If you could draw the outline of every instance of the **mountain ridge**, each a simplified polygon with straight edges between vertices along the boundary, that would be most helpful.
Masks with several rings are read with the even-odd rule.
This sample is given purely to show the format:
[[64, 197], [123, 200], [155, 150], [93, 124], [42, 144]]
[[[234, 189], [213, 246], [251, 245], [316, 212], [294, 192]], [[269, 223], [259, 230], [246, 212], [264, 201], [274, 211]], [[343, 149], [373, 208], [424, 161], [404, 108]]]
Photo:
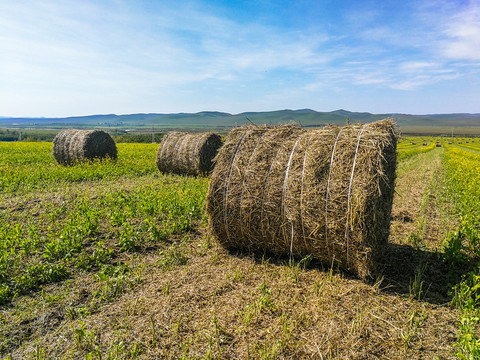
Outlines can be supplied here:
[[363, 122], [370, 122], [389, 117], [393, 118], [400, 127], [407, 126], [476, 127], [480, 126], [480, 114], [474, 113], [431, 114], [417, 115], [398, 113], [391, 113], [375, 114], [367, 112], [354, 112], [342, 109], [326, 112], [317, 111], [306, 108], [296, 110], [288, 109], [258, 112], [244, 112], [236, 114], [217, 111], [202, 111], [194, 113], [153, 113], [115, 114], [104, 114], [63, 117], [0, 117], [0, 127], [32, 127], [36, 128], [78, 126], [126, 128], [165, 127], [189, 127], [193, 126], [202, 127], [232, 127], [252, 122], [258, 125], [267, 124], [276, 125], [291, 122], [295, 122], [305, 126], [320, 126], [328, 124], [343, 125], [347, 120], [352, 123]]

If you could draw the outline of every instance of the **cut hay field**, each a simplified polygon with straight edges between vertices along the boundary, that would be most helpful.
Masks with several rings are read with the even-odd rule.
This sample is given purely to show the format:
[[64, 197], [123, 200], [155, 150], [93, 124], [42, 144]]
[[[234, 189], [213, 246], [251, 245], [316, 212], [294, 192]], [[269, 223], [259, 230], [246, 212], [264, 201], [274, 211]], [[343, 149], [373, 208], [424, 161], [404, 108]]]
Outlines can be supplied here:
[[371, 279], [363, 281], [329, 264], [321, 264], [308, 257], [291, 259], [260, 252], [228, 252], [207, 234], [207, 221], [204, 208], [209, 179], [160, 174], [155, 165], [158, 144], [118, 144], [118, 161], [99, 161], [66, 167], [56, 164], [52, 154], [52, 143], [0, 143], [0, 359], [425, 359], [479, 359], [480, 272], [478, 264], [480, 253], [480, 143], [429, 138], [408, 138], [399, 143], [397, 175], [390, 239], [381, 266], [381, 272]]

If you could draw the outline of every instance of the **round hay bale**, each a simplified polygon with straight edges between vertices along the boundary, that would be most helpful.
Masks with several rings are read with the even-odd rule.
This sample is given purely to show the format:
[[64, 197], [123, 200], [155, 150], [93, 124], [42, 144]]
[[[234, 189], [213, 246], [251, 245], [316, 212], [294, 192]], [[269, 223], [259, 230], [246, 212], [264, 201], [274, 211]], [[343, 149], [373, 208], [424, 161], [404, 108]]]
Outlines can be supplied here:
[[58, 163], [64, 165], [70, 165], [79, 162], [83, 162], [88, 160], [99, 159], [108, 157], [112, 159], [117, 159], [117, 150], [115, 142], [108, 133], [100, 130], [88, 130], [68, 129], [60, 132], [53, 140], [53, 155]]
[[204, 175], [210, 173], [213, 168], [212, 160], [217, 154], [218, 150], [222, 144], [220, 136], [214, 133], [210, 132], [195, 134], [180, 132], [168, 132], [163, 138], [159, 146], [157, 154], [156, 163], [159, 171], [166, 173], [174, 173], [182, 175]]
[[207, 208], [210, 230], [220, 243], [229, 248], [246, 248], [270, 252], [281, 255], [311, 256], [329, 265], [334, 264], [365, 279], [371, 274], [388, 240], [395, 179], [397, 134], [393, 120], [387, 119], [364, 125], [358, 124], [342, 127], [329, 126], [321, 129], [307, 130], [290, 125], [275, 127], [244, 126], [231, 131], [216, 158], [207, 196]]

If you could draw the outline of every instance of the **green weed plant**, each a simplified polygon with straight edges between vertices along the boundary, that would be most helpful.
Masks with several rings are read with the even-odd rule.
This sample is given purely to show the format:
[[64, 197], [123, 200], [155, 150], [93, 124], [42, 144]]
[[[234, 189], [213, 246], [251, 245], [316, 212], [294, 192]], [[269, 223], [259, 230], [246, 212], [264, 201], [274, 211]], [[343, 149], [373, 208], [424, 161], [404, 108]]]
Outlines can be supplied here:
[[444, 153], [445, 181], [445, 191], [461, 221], [459, 228], [447, 237], [445, 248], [445, 261], [450, 265], [451, 273], [463, 268], [471, 269], [461, 282], [454, 286], [452, 292], [452, 304], [461, 310], [461, 317], [459, 321], [459, 331], [456, 346], [457, 350], [456, 354], [459, 359], [480, 359], [480, 340], [478, 336], [480, 313], [480, 186], [480, 155], [464, 149], [455, 144], [447, 144], [444, 140], [443, 145], [447, 149]]

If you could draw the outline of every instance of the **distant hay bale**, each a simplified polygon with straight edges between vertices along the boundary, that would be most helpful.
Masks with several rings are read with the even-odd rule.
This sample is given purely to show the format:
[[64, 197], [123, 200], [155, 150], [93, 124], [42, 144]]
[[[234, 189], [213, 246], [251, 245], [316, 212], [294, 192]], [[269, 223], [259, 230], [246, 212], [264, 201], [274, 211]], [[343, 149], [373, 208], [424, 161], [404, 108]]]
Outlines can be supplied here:
[[249, 126], [233, 129], [228, 136], [216, 159], [215, 167], [212, 173], [207, 198], [207, 208], [210, 230], [217, 240], [227, 248], [265, 250], [281, 255], [311, 256], [329, 265], [333, 264], [366, 278], [371, 274], [388, 240], [395, 179], [397, 134], [393, 120], [387, 119], [364, 125], [358, 124], [342, 127], [330, 126], [318, 129], [308, 130], [290, 125], [275, 127], [263, 127]]
[[53, 140], [53, 155], [58, 163], [64, 165], [70, 165], [79, 162], [83, 162], [87, 160], [99, 159], [108, 157], [112, 159], [117, 159], [117, 150], [115, 142], [108, 133], [100, 130], [88, 130], [68, 129], [60, 132]]
[[212, 159], [217, 155], [218, 150], [222, 144], [220, 136], [212, 132], [194, 134], [182, 132], [168, 132], [163, 138], [158, 149], [156, 163], [159, 171], [166, 173], [174, 173], [182, 175], [202, 175], [210, 173], [213, 167]]

